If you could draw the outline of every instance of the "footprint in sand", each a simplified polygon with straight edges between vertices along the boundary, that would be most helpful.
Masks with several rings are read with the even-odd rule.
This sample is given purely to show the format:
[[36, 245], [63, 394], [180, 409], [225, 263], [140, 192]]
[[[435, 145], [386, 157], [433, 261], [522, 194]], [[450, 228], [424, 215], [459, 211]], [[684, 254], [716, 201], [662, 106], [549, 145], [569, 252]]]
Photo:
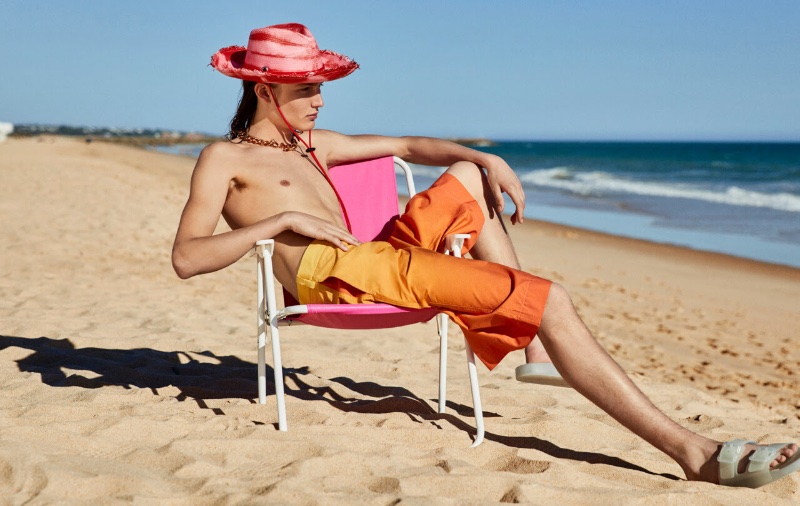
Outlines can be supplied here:
[[544, 472], [550, 468], [552, 462], [526, 459], [515, 454], [503, 457], [489, 464], [489, 468], [494, 471], [509, 472], [520, 474], [536, 474]]
[[391, 477], [377, 477], [371, 481], [368, 487], [370, 491], [383, 494], [400, 492], [400, 483], [399, 479]]

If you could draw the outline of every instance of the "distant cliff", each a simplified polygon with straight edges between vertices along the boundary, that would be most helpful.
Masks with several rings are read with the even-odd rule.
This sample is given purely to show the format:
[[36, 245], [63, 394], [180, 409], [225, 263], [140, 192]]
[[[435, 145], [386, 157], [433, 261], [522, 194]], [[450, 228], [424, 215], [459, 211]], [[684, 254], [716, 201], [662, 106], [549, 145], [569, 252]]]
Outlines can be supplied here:
[[480, 147], [487, 147], [494, 146], [498, 143], [489, 139], [483, 138], [452, 138], [448, 140], [467, 146]]
[[222, 139], [221, 137], [202, 133], [170, 130], [164, 129], [134, 129], [103, 127], [93, 127], [66, 125], [29, 124], [16, 124], [12, 135], [19, 137], [41, 135], [59, 135], [79, 137], [84, 137], [88, 139], [104, 140], [139, 145], [167, 145], [185, 143], [207, 143]]

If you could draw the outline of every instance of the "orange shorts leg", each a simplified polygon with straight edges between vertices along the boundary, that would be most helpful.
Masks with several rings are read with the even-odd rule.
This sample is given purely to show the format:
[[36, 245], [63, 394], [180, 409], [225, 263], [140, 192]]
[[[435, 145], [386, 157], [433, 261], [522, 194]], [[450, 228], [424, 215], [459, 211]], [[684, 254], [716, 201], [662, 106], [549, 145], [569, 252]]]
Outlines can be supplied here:
[[388, 242], [398, 249], [413, 247], [419, 247], [442, 252], [444, 237], [454, 234], [469, 234], [470, 238], [465, 242], [462, 255], [469, 251], [474, 244], [483, 226], [485, 219], [479, 205], [456, 177], [445, 173], [428, 189], [415, 195], [408, 203], [404, 212], [397, 220]]

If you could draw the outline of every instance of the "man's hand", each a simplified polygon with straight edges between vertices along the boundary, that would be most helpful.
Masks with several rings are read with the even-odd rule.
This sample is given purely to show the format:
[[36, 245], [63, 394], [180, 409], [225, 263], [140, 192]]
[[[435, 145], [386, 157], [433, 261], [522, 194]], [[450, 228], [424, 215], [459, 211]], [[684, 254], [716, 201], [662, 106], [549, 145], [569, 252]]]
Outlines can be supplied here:
[[489, 186], [495, 199], [496, 208], [498, 212], [502, 212], [504, 208], [503, 192], [507, 193], [516, 206], [515, 212], [511, 217], [512, 223], [522, 223], [524, 218], [525, 200], [525, 195], [519, 178], [502, 158], [493, 156], [490, 163], [485, 166]]
[[361, 242], [347, 230], [329, 221], [321, 219], [305, 213], [291, 211], [283, 213], [282, 218], [287, 220], [287, 229], [304, 236], [328, 242], [344, 251], [348, 251], [347, 245], [357, 245]]

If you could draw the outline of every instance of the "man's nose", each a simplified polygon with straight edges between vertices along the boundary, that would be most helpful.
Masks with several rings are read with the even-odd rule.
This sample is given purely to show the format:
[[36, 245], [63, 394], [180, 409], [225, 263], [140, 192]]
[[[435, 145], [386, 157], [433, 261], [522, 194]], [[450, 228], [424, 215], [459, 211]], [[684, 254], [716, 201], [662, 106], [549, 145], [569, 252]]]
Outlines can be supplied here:
[[324, 106], [324, 102], [321, 93], [317, 93], [313, 98], [312, 102], [312, 106], [318, 108], [320, 108]]

